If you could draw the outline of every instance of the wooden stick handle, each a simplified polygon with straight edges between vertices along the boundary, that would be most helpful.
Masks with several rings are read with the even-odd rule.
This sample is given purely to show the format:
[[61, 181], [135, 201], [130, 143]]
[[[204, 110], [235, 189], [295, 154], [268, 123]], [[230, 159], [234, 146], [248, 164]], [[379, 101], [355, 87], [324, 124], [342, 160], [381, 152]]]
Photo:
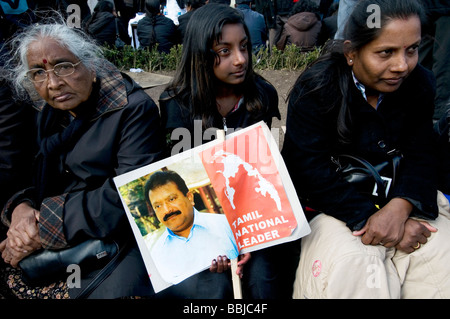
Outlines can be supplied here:
[[[232, 281], [233, 287], [234, 298], [237, 299], [242, 299], [242, 293], [241, 282], [240, 278], [237, 274], [236, 272], [237, 270], [237, 266], [238, 258], [236, 258], [231, 260]], [[225, 141], [225, 131], [219, 128], [216, 132], [217, 136], [217, 140], [221, 141]]]
[[238, 257], [236, 258], [231, 260], [231, 264], [232, 278], [233, 288], [234, 298], [237, 299], [242, 299], [242, 290], [240, 277], [237, 275], [236, 270], [237, 272], [237, 267]]

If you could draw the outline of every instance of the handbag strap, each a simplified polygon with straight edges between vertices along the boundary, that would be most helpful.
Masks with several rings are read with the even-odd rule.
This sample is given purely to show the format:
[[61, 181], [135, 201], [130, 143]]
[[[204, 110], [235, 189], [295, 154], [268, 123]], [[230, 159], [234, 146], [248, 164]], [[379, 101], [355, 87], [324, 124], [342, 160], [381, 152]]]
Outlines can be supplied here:
[[386, 191], [385, 187], [384, 182], [380, 175], [374, 167], [369, 162], [362, 158], [356, 156], [345, 154], [340, 154], [339, 157], [343, 158], [347, 158], [358, 162], [365, 167], [366, 167], [373, 177], [374, 178], [377, 185], [378, 195], [381, 200], [385, 200], [386, 198]]
[[106, 266], [101, 269], [89, 283], [74, 299], [84, 299], [88, 297], [113, 271], [121, 261], [124, 254], [128, 249], [129, 245], [129, 242], [125, 242], [125, 244], [120, 248], [118, 252], [106, 265]]
[[401, 160], [403, 156], [401, 152], [395, 149], [394, 149], [386, 153], [391, 158], [392, 162], [392, 185], [395, 185], [396, 181], [396, 176], [397, 176], [400, 165]]
[[116, 32], [116, 38], [119, 38], [119, 36], [120, 38], [118, 25], [117, 18], [115, 18], [115, 22]]

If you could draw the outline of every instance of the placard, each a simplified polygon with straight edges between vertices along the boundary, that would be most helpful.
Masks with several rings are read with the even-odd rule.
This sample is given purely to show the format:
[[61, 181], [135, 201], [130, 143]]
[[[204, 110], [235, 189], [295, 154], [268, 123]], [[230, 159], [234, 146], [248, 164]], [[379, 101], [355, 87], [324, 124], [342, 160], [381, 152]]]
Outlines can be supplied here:
[[[114, 180], [155, 291], [158, 292], [191, 276], [210, 267], [213, 258], [225, 254], [232, 260], [239, 254], [246, 253], [298, 239], [308, 234], [310, 229], [286, 167], [271, 132], [263, 121], [228, 135], [224, 141], [213, 141], [116, 177]], [[154, 180], [175, 172], [185, 183], [189, 192], [181, 195], [174, 186], [154, 187], [155, 181], [149, 182], [150, 178]], [[192, 226], [189, 232], [183, 230], [181, 219], [184, 215], [184, 221], [191, 220]], [[149, 185], [153, 185], [153, 190], [145, 190]], [[177, 193], [172, 198], [168, 195]]]

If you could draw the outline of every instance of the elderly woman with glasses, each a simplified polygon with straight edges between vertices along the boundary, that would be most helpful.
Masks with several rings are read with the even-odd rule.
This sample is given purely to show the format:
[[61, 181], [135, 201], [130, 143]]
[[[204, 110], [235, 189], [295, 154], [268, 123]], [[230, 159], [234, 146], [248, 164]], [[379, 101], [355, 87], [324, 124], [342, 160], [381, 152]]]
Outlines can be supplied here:
[[[113, 181], [113, 177], [149, 163], [161, 158], [164, 144], [158, 109], [153, 100], [131, 79], [102, 57], [100, 48], [89, 38], [79, 31], [60, 23], [34, 25], [11, 41], [10, 46], [12, 55], [6, 65], [7, 75], [19, 98], [31, 98], [39, 110], [37, 138], [40, 148], [35, 160], [35, 173], [33, 186], [18, 192], [8, 202], [2, 212], [1, 219], [9, 228], [7, 237], [0, 245], [3, 260], [12, 267], [7, 268], [16, 276], [8, 276], [9, 286], [19, 292], [23, 287], [20, 278], [19, 262], [36, 251], [64, 249], [75, 246], [91, 238], [113, 240], [118, 243], [131, 242], [121, 262], [90, 296], [94, 298], [110, 298], [154, 294]], [[63, 277], [58, 292], [52, 295], [51, 289], [44, 289], [51, 298], [75, 297], [80, 288], [69, 289]], [[81, 289], [85, 286], [92, 272], [90, 268], [82, 268]], [[35, 297], [43, 297], [42, 290], [34, 289]]]

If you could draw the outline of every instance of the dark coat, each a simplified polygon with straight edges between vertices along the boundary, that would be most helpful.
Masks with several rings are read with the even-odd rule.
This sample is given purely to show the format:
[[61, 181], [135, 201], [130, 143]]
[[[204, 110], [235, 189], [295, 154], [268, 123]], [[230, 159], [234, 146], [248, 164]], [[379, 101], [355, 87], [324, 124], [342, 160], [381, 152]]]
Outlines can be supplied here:
[[421, 0], [424, 6], [427, 13], [433, 17], [433, 21], [437, 16], [446, 16], [450, 15], [450, 0]]
[[[100, 90], [94, 101], [90, 98], [88, 107], [95, 108], [95, 112], [91, 115], [88, 127], [69, 149], [61, 154], [59, 163], [54, 166], [54, 173], [47, 177], [50, 184], [59, 186], [58, 194], [47, 194], [41, 205], [34, 203], [40, 211], [39, 227], [42, 246], [46, 249], [63, 249], [69, 246], [73, 246], [89, 238], [111, 238], [121, 243], [130, 239], [133, 247], [128, 251], [123, 260], [110, 276], [93, 292], [91, 298], [117, 298], [123, 296], [148, 295], [153, 294], [150, 282], [113, 180], [116, 176], [148, 164], [160, 158], [164, 143], [158, 108], [152, 99], [134, 82], [126, 75], [121, 76], [118, 70], [110, 64], [106, 64], [103, 71], [108, 73], [108, 81], [103, 77], [98, 77]], [[1, 217], [4, 222], [14, 207], [13, 203], [20, 197], [33, 200], [33, 189], [27, 189], [13, 197]], [[45, 131], [52, 130], [41, 115], [38, 120], [40, 140]], [[79, 289], [70, 289], [71, 297], [77, 294]], [[84, 271], [81, 285], [84, 286], [88, 283], [83, 279], [86, 274]], [[54, 129], [60, 129], [62, 122], [54, 125]], [[45, 113], [46, 104], [41, 114]]]
[[264, 49], [266, 46], [266, 42], [268, 35], [266, 28], [265, 21], [263, 15], [251, 9], [248, 4], [244, 3], [245, 4], [239, 4], [236, 8], [241, 11], [244, 16], [244, 21], [248, 28], [250, 34], [250, 38], [252, 43], [252, 52], [257, 53], [260, 49]]
[[[96, 120], [90, 130], [86, 132], [79, 142], [66, 157], [66, 163], [77, 182], [72, 188], [82, 188], [66, 198], [65, 216], [66, 234], [69, 238], [90, 237], [115, 237], [120, 239], [131, 238], [132, 248], [115, 270], [92, 294], [90, 298], [116, 298], [121, 296], [152, 295], [153, 291], [143, 261], [136, 244], [132, 232], [113, 182], [113, 177], [148, 164], [160, 158], [160, 153], [163, 149], [163, 138], [157, 106], [151, 99], [136, 83], [125, 77], [127, 86], [127, 91], [132, 93], [128, 95], [128, 104], [122, 108], [104, 114]], [[85, 207], [84, 215], [79, 214], [79, 207]], [[95, 220], [95, 227], [90, 223]]]
[[88, 33], [96, 40], [99, 45], [105, 45], [105, 43], [110, 46], [114, 46], [117, 32], [116, 31], [116, 20], [119, 33], [119, 37], [127, 44], [131, 44], [131, 40], [121, 20], [115, 17], [112, 13], [106, 12], [99, 12], [94, 15], [94, 17], [89, 23], [87, 27]]
[[177, 27], [179, 42], [180, 43], [182, 43], [185, 35], [188, 23], [191, 17], [194, 12], [194, 10], [191, 10], [179, 16], [178, 19], [179, 24]]
[[[176, 27], [172, 20], [162, 15], [157, 15], [156, 18], [155, 29], [156, 39], [156, 43], [158, 43], [158, 51], [160, 52], [169, 53], [171, 48], [178, 42], [178, 39]], [[154, 45], [150, 41], [150, 34], [152, 27], [152, 18], [146, 16], [139, 21], [137, 27], [137, 34], [139, 42], [142, 47], [151, 47]]]
[[284, 25], [280, 38], [276, 45], [279, 50], [283, 50], [287, 45], [294, 44], [304, 50], [312, 50], [317, 43], [322, 24], [317, 15], [311, 12], [300, 12], [290, 17]]
[[255, 0], [255, 10], [263, 15], [268, 29], [272, 29], [277, 27], [277, 16], [287, 16], [290, 12], [294, 4], [293, 0]]
[[[436, 160], [432, 121], [435, 82], [432, 73], [418, 65], [397, 91], [385, 95], [377, 110], [368, 104], [354, 84], [350, 73], [350, 102], [354, 125], [352, 138], [352, 142], [348, 145], [339, 142], [336, 128], [338, 107], [331, 111], [326, 111], [334, 102], [337, 106], [341, 98], [338, 88], [329, 86], [322, 90], [299, 98], [299, 90], [295, 91], [289, 102], [287, 118], [287, 129], [282, 153], [294, 184], [303, 205], [325, 213], [345, 222], [350, 229], [358, 229], [363, 226], [368, 218], [377, 210], [371, 199], [359, 194], [353, 186], [340, 177], [330, 159], [334, 154], [347, 153], [361, 156], [374, 163], [379, 162], [386, 158], [386, 152], [394, 148], [400, 150], [403, 154], [399, 178], [390, 195], [408, 199], [415, 206], [412, 215], [432, 219], [437, 218]], [[330, 78], [339, 78], [335, 70], [330, 70]], [[308, 72], [316, 72], [313, 66]], [[314, 215], [307, 213], [310, 219]]]
[[37, 112], [32, 106], [24, 103], [15, 103], [10, 89], [8, 85], [2, 81], [0, 84], [0, 181], [0, 211], [11, 196], [16, 192], [30, 185], [32, 180], [31, 168], [34, 155], [37, 149], [36, 140], [35, 141], [36, 134], [35, 119]]
[[329, 39], [334, 39], [334, 37], [337, 31], [337, 14], [335, 14], [330, 16], [323, 19], [322, 22], [321, 30], [317, 41], [317, 45], [320, 46], [324, 45]]
[[450, 195], [450, 109], [448, 109], [446, 115], [441, 118], [435, 125], [435, 129], [437, 134], [438, 146], [439, 151], [438, 155], [439, 163], [439, 173], [438, 177], [439, 183], [439, 190], [448, 195]]

